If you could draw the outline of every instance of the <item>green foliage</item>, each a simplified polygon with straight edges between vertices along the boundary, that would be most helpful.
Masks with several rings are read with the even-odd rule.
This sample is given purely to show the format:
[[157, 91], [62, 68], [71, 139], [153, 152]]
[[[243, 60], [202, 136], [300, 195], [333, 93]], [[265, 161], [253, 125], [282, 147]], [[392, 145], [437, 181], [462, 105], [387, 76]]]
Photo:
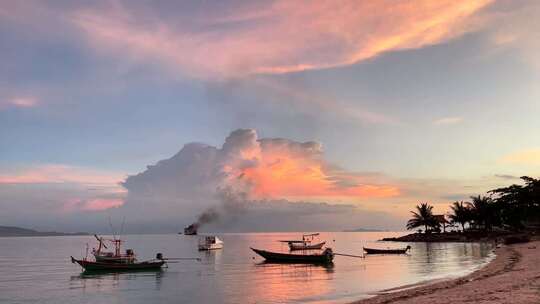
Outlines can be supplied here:
[[[523, 229], [526, 225], [531, 224], [540, 225], [540, 179], [522, 176], [523, 185], [513, 185], [488, 191], [489, 196], [471, 196], [471, 202], [456, 201], [451, 204], [449, 216], [451, 223], [460, 225], [464, 232], [466, 223], [473, 228], [487, 231], [491, 231], [494, 227], [511, 228], [516, 230]], [[407, 229], [414, 229], [423, 226], [425, 231], [437, 231], [439, 224], [432, 212], [433, 207], [426, 202], [416, 206], [416, 210], [410, 212], [414, 215], [407, 223]]]
[[521, 179], [526, 183], [523, 185], [513, 185], [489, 191], [494, 197], [500, 210], [500, 220], [502, 224], [517, 229], [523, 228], [526, 222], [536, 222], [540, 221], [540, 179], [536, 179], [526, 176], [522, 176]]

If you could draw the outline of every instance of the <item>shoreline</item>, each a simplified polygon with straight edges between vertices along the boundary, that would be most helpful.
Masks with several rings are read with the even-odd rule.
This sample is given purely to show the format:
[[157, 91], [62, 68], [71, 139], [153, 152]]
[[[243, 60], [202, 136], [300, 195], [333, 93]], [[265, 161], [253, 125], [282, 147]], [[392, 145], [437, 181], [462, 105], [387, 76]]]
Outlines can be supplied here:
[[381, 239], [381, 241], [402, 242], [493, 242], [504, 241], [510, 238], [524, 239], [530, 237], [530, 235], [523, 233], [505, 231], [496, 232], [474, 231], [467, 231], [465, 232], [454, 232], [432, 233], [428, 234], [422, 233], [412, 233], [396, 237], [388, 237]]
[[404, 304], [419, 304], [450, 303], [454, 304], [467, 303], [490, 303], [494, 304], [511, 303], [522, 303], [527, 304], [540, 303], [540, 255], [540, 240], [532, 242], [503, 246], [495, 250], [496, 257], [486, 265], [468, 275], [459, 278], [429, 283], [412, 288], [380, 294], [373, 297], [352, 302], [349, 304], [385, 304], [389, 303]]

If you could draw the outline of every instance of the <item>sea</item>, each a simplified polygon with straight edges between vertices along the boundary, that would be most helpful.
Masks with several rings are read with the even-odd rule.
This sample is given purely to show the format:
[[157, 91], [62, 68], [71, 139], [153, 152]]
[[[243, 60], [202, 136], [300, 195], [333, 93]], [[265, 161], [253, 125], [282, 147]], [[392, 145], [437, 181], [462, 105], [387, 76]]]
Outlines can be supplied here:
[[150, 235], [122, 235], [126, 248], [133, 248], [139, 260], [153, 259], [158, 252], [169, 258], [200, 258], [200, 260], [181, 260], [160, 271], [127, 273], [111, 273], [87, 274], [76, 264], [71, 263], [70, 256], [81, 258], [86, 256], [87, 243], [90, 250], [98, 244], [93, 236], [17, 237], [0, 238], [0, 303], [128, 303], [132, 304], [163, 303], [265, 303], [346, 303], [393, 290], [422, 284], [435, 280], [447, 279], [462, 276], [482, 267], [494, 258], [493, 246], [485, 243], [400, 243], [379, 241], [382, 237], [399, 236], [405, 232], [335, 232], [321, 233], [320, 238], [337, 253], [362, 255], [362, 247], [389, 248], [412, 246], [410, 253], [405, 255], [368, 255], [363, 258], [336, 256], [332, 265], [325, 266], [294, 264], [267, 264], [253, 252], [249, 247], [286, 252], [288, 247], [277, 240], [298, 239], [302, 233], [289, 233], [238, 233], [216, 234], [224, 243], [224, 249], [210, 252], [198, 252], [197, 247], [199, 236], [188, 236], [176, 234]]

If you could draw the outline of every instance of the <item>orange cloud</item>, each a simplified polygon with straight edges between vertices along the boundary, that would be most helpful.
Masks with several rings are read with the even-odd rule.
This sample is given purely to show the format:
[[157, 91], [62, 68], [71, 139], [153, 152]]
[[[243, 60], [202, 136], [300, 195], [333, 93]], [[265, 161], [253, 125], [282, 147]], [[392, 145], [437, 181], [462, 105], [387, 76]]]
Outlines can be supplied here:
[[420, 47], [441, 42], [459, 35], [469, 30], [468, 18], [493, 1], [488, 0], [454, 1], [450, 0], [433, 1], [429, 0], [405, 1], [283, 1], [267, 2], [262, 6], [251, 5], [223, 11], [207, 10], [204, 16], [197, 18], [186, 18], [180, 27], [177, 20], [158, 19], [149, 15], [147, 10], [124, 10], [117, 7], [108, 11], [86, 10], [73, 14], [72, 19], [75, 24], [85, 31], [93, 45], [100, 50], [111, 50], [143, 60], [158, 61], [191, 76], [210, 78], [234, 77], [262, 73], [284, 73], [349, 65], [368, 59], [388, 51]]
[[[381, 198], [398, 196], [400, 192], [397, 186], [374, 183], [366, 176], [340, 170], [328, 164], [322, 157], [322, 146], [316, 142], [300, 143], [284, 139], [263, 139], [257, 140], [255, 130], [237, 130], [230, 135], [227, 141], [235, 145], [233, 151], [234, 157], [228, 157], [222, 170], [229, 176], [224, 184], [246, 193], [250, 199], [258, 200], [263, 199], [316, 200], [327, 199], [354, 201], [366, 198]], [[229, 150], [232, 145], [225, 144]]]
[[399, 195], [399, 189], [393, 186], [365, 184], [361, 177], [349, 177], [347, 186], [339, 183], [344, 180], [343, 177], [323, 168], [322, 164], [318, 162], [295, 158], [288, 155], [267, 154], [262, 157], [258, 166], [245, 169], [240, 171], [238, 177], [248, 182], [252, 187], [252, 196], [257, 199], [278, 198], [284, 198], [293, 200], [302, 199], [338, 199], [351, 200], [367, 198], [393, 197]]
[[540, 149], [528, 149], [512, 153], [501, 158], [501, 163], [511, 164], [536, 166], [540, 165]]
[[258, 138], [257, 132], [252, 129], [237, 129], [230, 134], [221, 148], [194, 143], [186, 144], [179, 152], [169, 159], [162, 160], [137, 175], [129, 176], [122, 185], [128, 190], [128, 200], [135, 199], [169, 202], [174, 205], [179, 201], [198, 202], [205, 205], [210, 201], [241, 201], [278, 200], [285, 199], [290, 201], [342, 203], [351, 203], [362, 202], [369, 198], [393, 198], [400, 195], [400, 189], [389, 178], [373, 173], [357, 173], [338, 168], [325, 160], [321, 144], [314, 141], [300, 142], [282, 138]]

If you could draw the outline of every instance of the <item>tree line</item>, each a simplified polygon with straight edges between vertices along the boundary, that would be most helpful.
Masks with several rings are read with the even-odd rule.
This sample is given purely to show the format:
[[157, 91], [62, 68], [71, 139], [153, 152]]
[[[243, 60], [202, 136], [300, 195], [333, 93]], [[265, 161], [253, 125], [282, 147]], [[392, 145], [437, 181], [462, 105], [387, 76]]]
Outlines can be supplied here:
[[[476, 230], [491, 231], [495, 228], [507, 230], [522, 230], [528, 226], [540, 224], [540, 179], [524, 176], [520, 178], [525, 183], [521, 185], [514, 184], [510, 186], [496, 189], [488, 191], [486, 196], [471, 196], [469, 201], [456, 201], [451, 204], [448, 216], [451, 224], [457, 227], [463, 231], [470, 230]], [[412, 217], [407, 223], [407, 229], [424, 228], [424, 232], [440, 231], [441, 221], [433, 213], [433, 207], [428, 203], [420, 203], [412, 212]]]

